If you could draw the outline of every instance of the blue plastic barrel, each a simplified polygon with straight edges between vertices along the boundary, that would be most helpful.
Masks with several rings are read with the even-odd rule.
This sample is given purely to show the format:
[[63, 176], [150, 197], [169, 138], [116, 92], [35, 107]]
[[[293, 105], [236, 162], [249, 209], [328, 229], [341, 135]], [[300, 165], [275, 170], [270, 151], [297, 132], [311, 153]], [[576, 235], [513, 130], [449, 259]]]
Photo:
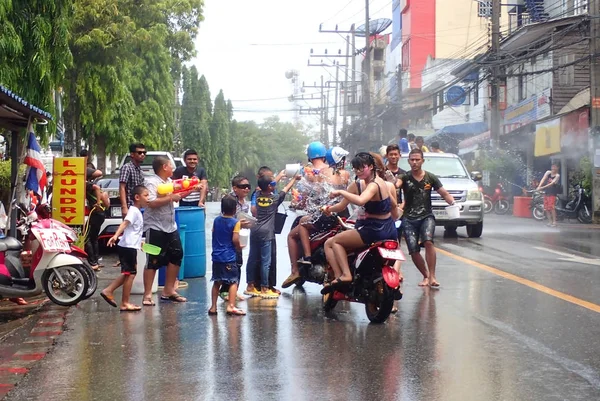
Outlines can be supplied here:
[[184, 263], [185, 265], [184, 278], [189, 278], [204, 277], [206, 274], [206, 247], [205, 224], [205, 209], [200, 207], [190, 206], [176, 207], [176, 219], [178, 226], [186, 225], [185, 233], [186, 239], [184, 247]]

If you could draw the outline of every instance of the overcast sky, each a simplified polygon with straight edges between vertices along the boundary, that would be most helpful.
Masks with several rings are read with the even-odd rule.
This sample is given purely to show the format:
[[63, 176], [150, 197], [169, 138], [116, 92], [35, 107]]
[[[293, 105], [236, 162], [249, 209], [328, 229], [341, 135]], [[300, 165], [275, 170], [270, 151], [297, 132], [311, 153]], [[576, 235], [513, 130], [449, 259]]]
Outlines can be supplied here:
[[[311, 86], [324, 75], [326, 80], [333, 79], [328, 73], [335, 74], [335, 68], [307, 67], [311, 47], [317, 55], [328, 49], [330, 54], [335, 53], [340, 49], [345, 53], [345, 39], [337, 34], [319, 33], [319, 24], [324, 22], [323, 29], [334, 29], [337, 23], [340, 30], [348, 30], [353, 22], [358, 26], [364, 23], [364, 0], [305, 0], [301, 1], [285, 0], [205, 0], [204, 21], [201, 26], [196, 45], [198, 55], [193, 61], [200, 73], [206, 75], [213, 99], [221, 88], [226, 98], [233, 100], [236, 120], [254, 120], [261, 123], [266, 117], [276, 114], [283, 120], [292, 121], [293, 113], [289, 111], [296, 107], [286, 99], [292, 94], [292, 86], [285, 76], [287, 70], [296, 69], [300, 74], [300, 80]], [[370, 0], [371, 18], [391, 18], [392, 0]], [[319, 107], [319, 100], [300, 103], [304, 107]], [[302, 117], [307, 124], [318, 125], [317, 117]], [[316, 93], [319, 89], [306, 89], [305, 96]], [[357, 38], [357, 47], [363, 47], [364, 38]], [[320, 59], [312, 58], [311, 63], [319, 63]], [[330, 65], [334, 59], [323, 60]], [[345, 64], [344, 58], [339, 58], [340, 64]], [[275, 99], [263, 101], [255, 99]]]

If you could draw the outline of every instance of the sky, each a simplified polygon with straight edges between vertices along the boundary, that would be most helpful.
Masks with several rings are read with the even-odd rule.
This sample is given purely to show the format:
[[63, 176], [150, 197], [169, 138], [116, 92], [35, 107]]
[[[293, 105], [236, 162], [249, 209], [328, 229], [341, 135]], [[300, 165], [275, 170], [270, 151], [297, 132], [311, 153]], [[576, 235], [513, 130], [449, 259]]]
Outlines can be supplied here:
[[[293, 92], [292, 83], [284, 76], [287, 70], [297, 70], [301, 81], [308, 85], [314, 85], [324, 75], [325, 81], [334, 79], [336, 68], [312, 67], [307, 66], [309, 58], [312, 63], [320, 63], [321, 59], [309, 57], [310, 49], [314, 49], [315, 54], [322, 54], [327, 49], [329, 54], [341, 51], [345, 53], [345, 35], [318, 32], [321, 22], [324, 30], [334, 30], [337, 23], [340, 30], [348, 30], [353, 22], [357, 27], [364, 24], [365, 0], [359, 0], [205, 0], [204, 17], [196, 42], [197, 56], [192, 62], [207, 79], [213, 99], [221, 88], [226, 98], [232, 100], [235, 111], [235, 117], [238, 121], [251, 120], [262, 122], [267, 116], [278, 115], [283, 121], [293, 121], [295, 105], [287, 99]], [[391, 18], [392, 0], [370, 0], [370, 18]], [[302, 116], [302, 122], [318, 127], [318, 116]], [[303, 108], [320, 106], [319, 100], [299, 102]], [[320, 89], [306, 88], [304, 97], [316, 94]], [[322, 61], [331, 65], [335, 59], [345, 65], [344, 58], [329, 58]], [[363, 47], [362, 38], [357, 38], [357, 47]]]

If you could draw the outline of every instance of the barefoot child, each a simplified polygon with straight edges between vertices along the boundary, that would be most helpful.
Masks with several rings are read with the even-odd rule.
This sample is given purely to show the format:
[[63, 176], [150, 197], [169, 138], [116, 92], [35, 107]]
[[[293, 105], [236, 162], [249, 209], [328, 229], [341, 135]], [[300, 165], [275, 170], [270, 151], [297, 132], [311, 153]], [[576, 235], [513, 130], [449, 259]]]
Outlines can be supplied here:
[[241, 316], [246, 314], [246, 312], [236, 307], [236, 298], [240, 274], [239, 273], [240, 266], [237, 262], [236, 257], [236, 250], [240, 252], [242, 248], [240, 244], [239, 233], [241, 226], [240, 222], [234, 217], [236, 213], [237, 200], [232, 195], [226, 195], [221, 201], [221, 215], [215, 218], [213, 225], [212, 244], [213, 276], [212, 278], [213, 284], [211, 295], [212, 304], [208, 312], [209, 315], [217, 315], [216, 307], [219, 294], [219, 290], [222, 284], [229, 284], [229, 292], [226, 311], [228, 315]]
[[121, 275], [117, 278], [107, 287], [101, 292], [101, 296], [112, 306], [117, 307], [117, 304], [114, 298], [114, 291], [119, 287], [123, 286], [122, 296], [120, 308], [121, 312], [140, 311], [142, 307], [130, 303], [129, 299], [134, 279], [137, 272], [137, 250], [141, 248], [141, 244], [143, 229], [143, 217], [140, 209], [148, 204], [149, 191], [143, 186], [139, 185], [133, 188], [132, 195], [133, 204], [129, 209], [125, 218], [114, 235], [108, 242], [108, 246], [113, 246], [116, 242], [119, 236], [123, 234], [117, 246], [121, 269]]

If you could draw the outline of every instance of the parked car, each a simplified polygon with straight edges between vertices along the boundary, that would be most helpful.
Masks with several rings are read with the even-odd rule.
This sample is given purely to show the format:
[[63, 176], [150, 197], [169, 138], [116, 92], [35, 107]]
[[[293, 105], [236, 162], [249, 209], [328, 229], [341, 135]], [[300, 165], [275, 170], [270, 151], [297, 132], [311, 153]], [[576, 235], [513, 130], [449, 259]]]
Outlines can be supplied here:
[[[454, 198], [456, 202], [460, 207], [460, 219], [450, 219], [445, 209], [447, 204], [437, 192], [433, 191], [431, 195], [433, 212], [438, 226], [444, 226], [447, 231], [455, 231], [460, 226], [465, 226], [469, 237], [476, 238], [482, 236], [484, 215], [483, 197], [476, 182], [482, 179], [481, 173], [477, 172], [469, 173], [458, 155], [447, 153], [424, 153], [424, 160], [423, 169], [432, 173], [439, 177], [443, 186]], [[409, 171], [408, 154], [403, 154], [398, 166], [404, 170]]]
[[[164, 151], [148, 151], [144, 160], [141, 166], [142, 171], [146, 174], [152, 174], [153, 172], [152, 164], [154, 160], [158, 156], [165, 156], [170, 159], [174, 166], [178, 166], [174, 158], [170, 152]], [[115, 173], [118, 173], [123, 165], [131, 161], [131, 157], [128, 153], [128, 155], [124, 156], [119, 165], [119, 169], [116, 170]]]
[[112, 174], [99, 178], [95, 183], [100, 186], [102, 190], [108, 194], [110, 203], [110, 207], [105, 212], [105, 220], [101, 227], [100, 231], [99, 240], [104, 243], [115, 234], [122, 221], [122, 217], [121, 204], [119, 196], [119, 174]]
[[182, 158], [180, 157], [176, 157], [174, 158], [175, 162], [175, 167], [177, 168], [185, 165]]

